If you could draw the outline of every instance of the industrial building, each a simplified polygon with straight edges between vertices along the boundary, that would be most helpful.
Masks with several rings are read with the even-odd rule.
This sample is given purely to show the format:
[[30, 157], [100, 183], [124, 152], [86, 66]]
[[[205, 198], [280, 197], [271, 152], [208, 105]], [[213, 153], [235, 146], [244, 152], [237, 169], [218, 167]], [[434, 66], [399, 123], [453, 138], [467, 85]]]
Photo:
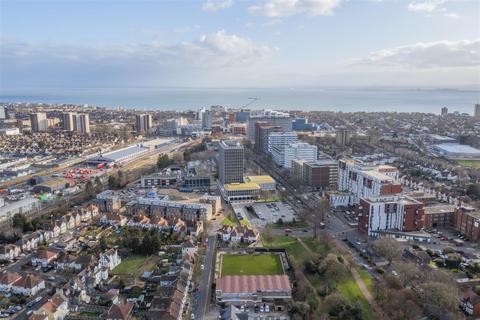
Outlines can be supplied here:
[[402, 231], [407, 232], [418, 231], [423, 227], [424, 207], [424, 203], [405, 196], [382, 196], [380, 197], [375, 197], [361, 198], [355, 209], [358, 219], [358, 227], [359, 231], [370, 236], [378, 236], [377, 231], [390, 230]]
[[480, 150], [472, 147], [468, 145], [463, 145], [456, 143], [443, 143], [432, 146], [435, 151], [449, 159], [461, 160], [464, 159], [469, 160], [476, 159], [480, 159]]
[[53, 193], [61, 191], [71, 186], [72, 182], [69, 180], [62, 178], [53, 178], [46, 180], [37, 184], [33, 186], [32, 191], [35, 193]]
[[141, 146], [135, 145], [106, 153], [91, 157], [87, 159], [87, 163], [96, 165], [99, 164], [122, 164], [130, 161], [134, 159], [147, 154], [150, 152], [150, 148]]

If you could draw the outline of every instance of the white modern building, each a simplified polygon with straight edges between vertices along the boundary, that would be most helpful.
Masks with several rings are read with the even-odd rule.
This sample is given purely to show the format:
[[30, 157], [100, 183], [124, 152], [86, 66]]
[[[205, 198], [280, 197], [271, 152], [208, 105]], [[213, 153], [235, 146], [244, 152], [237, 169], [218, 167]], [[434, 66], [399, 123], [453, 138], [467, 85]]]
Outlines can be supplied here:
[[47, 131], [48, 126], [46, 113], [34, 113], [30, 114], [31, 127], [33, 132], [43, 132]]
[[273, 160], [279, 165], [289, 169], [291, 168], [293, 160], [305, 160], [311, 162], [318, 160], [318, 149], [316, 146], [306, 143], [294, 143], [289, 145], [281, 146], [273, 145], [271, 153]]
[[350, 194], [348, 204], [353, 205], [358, 203], [360, 198], [371, 197], [377, 197], [383, 195], [391, 195], [400, 193], [402, 189], [399, 180], [399, 172], [397, 168], [386, 165], [374, 166], [357, 161], [351, 160], [339, 160], [338, 177], [338, 190], [342, 192], [347, 192]]
[[272, 126], [282, 127], [283, 131], [286, 132], [292, 131], [292, 119], [289, 114], [289, 113], [266, 109], [260, 111], [252, 112], [248, 120], [247, 131], [247, 136], [248, 140], [253, 141], [255, 140], [255, 124], [258, 122], [266, 122]]
[[268, 145], [267, 149], [269, 153], [270, 153], [274, 145], [279, 146], [285, 146], [293, 143], [297, 143], [298, 141], [298, 134], [295, 132], [274, 132], [269, 134], [268, 139]]

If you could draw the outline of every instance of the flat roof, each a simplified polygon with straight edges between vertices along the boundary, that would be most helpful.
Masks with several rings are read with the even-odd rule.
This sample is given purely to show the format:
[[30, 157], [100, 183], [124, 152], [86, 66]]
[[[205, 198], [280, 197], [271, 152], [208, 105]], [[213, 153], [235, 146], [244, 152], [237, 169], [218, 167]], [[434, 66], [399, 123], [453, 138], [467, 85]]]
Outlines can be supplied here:
[[480, 150], [472, 147], [468, 145], [463, 145], [455, 143], [444, 143], [442, 144], [436, 144], [435, 146], [436, 148], [449, 153], [460, 153], [465, 154], [480, 155]]
[[364, 170], [366, 171], [361, 171], [365, 174], [371, 177], [373, 177], [383, 181], [387, 180], [388, 181], [393, 181], [393, 178], [392, 178], [385, 174], [374, 170]]
[[246, 183], [235, 183], [225, 184], [224, 187], [227, 191], [249, 190], [260, 190], [260, 186], [256, 183], [248, 182]]
[[275, 183], [275, 181], [271, 176], [267, 175], [259, 175], [255, 176], [246, 176], [245, 178], [248, 182], [260, 184], [267, 183]]
[[424, 207], [424, 213], [427, 214], [431, 214], [448, 213], [455, 212], [455, 206], [451, 205], [440, 205], [436, 206]]
[[222, 293], [256, 293], [259, 291], [278, 291], [291, 290], [290, 280], [287, 275], [235, 275], [231, 276], [225, 276], [217, 280], [216, 289], [222, 291]]
[[97, 159], [106, 159], [114, 161], [122, 160], [124, 158], [128, 156], [147, 151], [150, 150], [146, 147], [135, 146], [137, 145], [133, 146], [132, 146], [113, 151], [103, 154], [100, 156], [95, 156], [88, 160]]

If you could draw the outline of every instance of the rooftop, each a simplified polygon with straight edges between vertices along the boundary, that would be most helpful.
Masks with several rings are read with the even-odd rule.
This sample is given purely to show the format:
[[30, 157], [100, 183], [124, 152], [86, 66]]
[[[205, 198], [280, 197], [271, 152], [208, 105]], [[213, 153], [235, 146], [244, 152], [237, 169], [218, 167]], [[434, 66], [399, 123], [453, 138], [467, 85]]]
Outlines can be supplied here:
[[291, 287], [289, 279], [287, 275], [234, 275], [232, 276], [225, 276], [217, 280], [217, 284], [216, 289], [221, 291], [224, 293], [256, 293], [259, 291], [291, 290]]
[[260, 186], [256, 183], [249, 182], [247, 183], [235, 183], [225, 184], [224, 187], [227, 191], [232, 191], [251, 190], [260, 190]]
[[459, 153], [476, 155], [480, 155], [480, 150], [472, 147], [468, 145], [463, 145], [455, 143], [442, 143], [444, 144], [439, 144], [435, 145], [436, 148], [446, 152], [453, 153]]
[[267, 175], [259, 175], [257, 176], [246, 176], [245, 179], [246, 182], [254, 183], [259, 184], [271, 183], [275, 183], [275, 181], [271, 176]]
[[438, 206], [434, 206], [426, 207], [424, 208], [424, 212], [425, 214], [429, 214], [448, 213], [455, 212], [455, 206], [451, 205], [436, 205]]

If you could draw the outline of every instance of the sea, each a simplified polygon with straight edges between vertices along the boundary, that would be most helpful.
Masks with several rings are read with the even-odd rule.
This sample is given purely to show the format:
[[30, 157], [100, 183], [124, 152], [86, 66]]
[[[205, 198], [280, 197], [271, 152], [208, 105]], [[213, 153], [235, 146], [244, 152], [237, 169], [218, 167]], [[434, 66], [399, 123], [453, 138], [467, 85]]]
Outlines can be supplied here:
[[418, 112], [439, 114], [442, 107], [447, 107], [450, 112], [456, 112], [473, 114], [474, 105], [480, 102], [480, 89], [395, 88], [350, 88], [247, 88], [186, 88], [172, 87], [164, 88], [131, 87], [127, 88], [87, 88], [37, 89], [17, 91], [0, 89], [0, 103], [19, 102], [49, 103], [56, 104], [74, 104], [116, 108], [129, 108], [141, 110], [193, 110], [203, 107], [214, 105], [220, 105], [230, 108], [237, 108], [246, 106], [252, 109], [263, 109], [317, 111], [356, 112]]

